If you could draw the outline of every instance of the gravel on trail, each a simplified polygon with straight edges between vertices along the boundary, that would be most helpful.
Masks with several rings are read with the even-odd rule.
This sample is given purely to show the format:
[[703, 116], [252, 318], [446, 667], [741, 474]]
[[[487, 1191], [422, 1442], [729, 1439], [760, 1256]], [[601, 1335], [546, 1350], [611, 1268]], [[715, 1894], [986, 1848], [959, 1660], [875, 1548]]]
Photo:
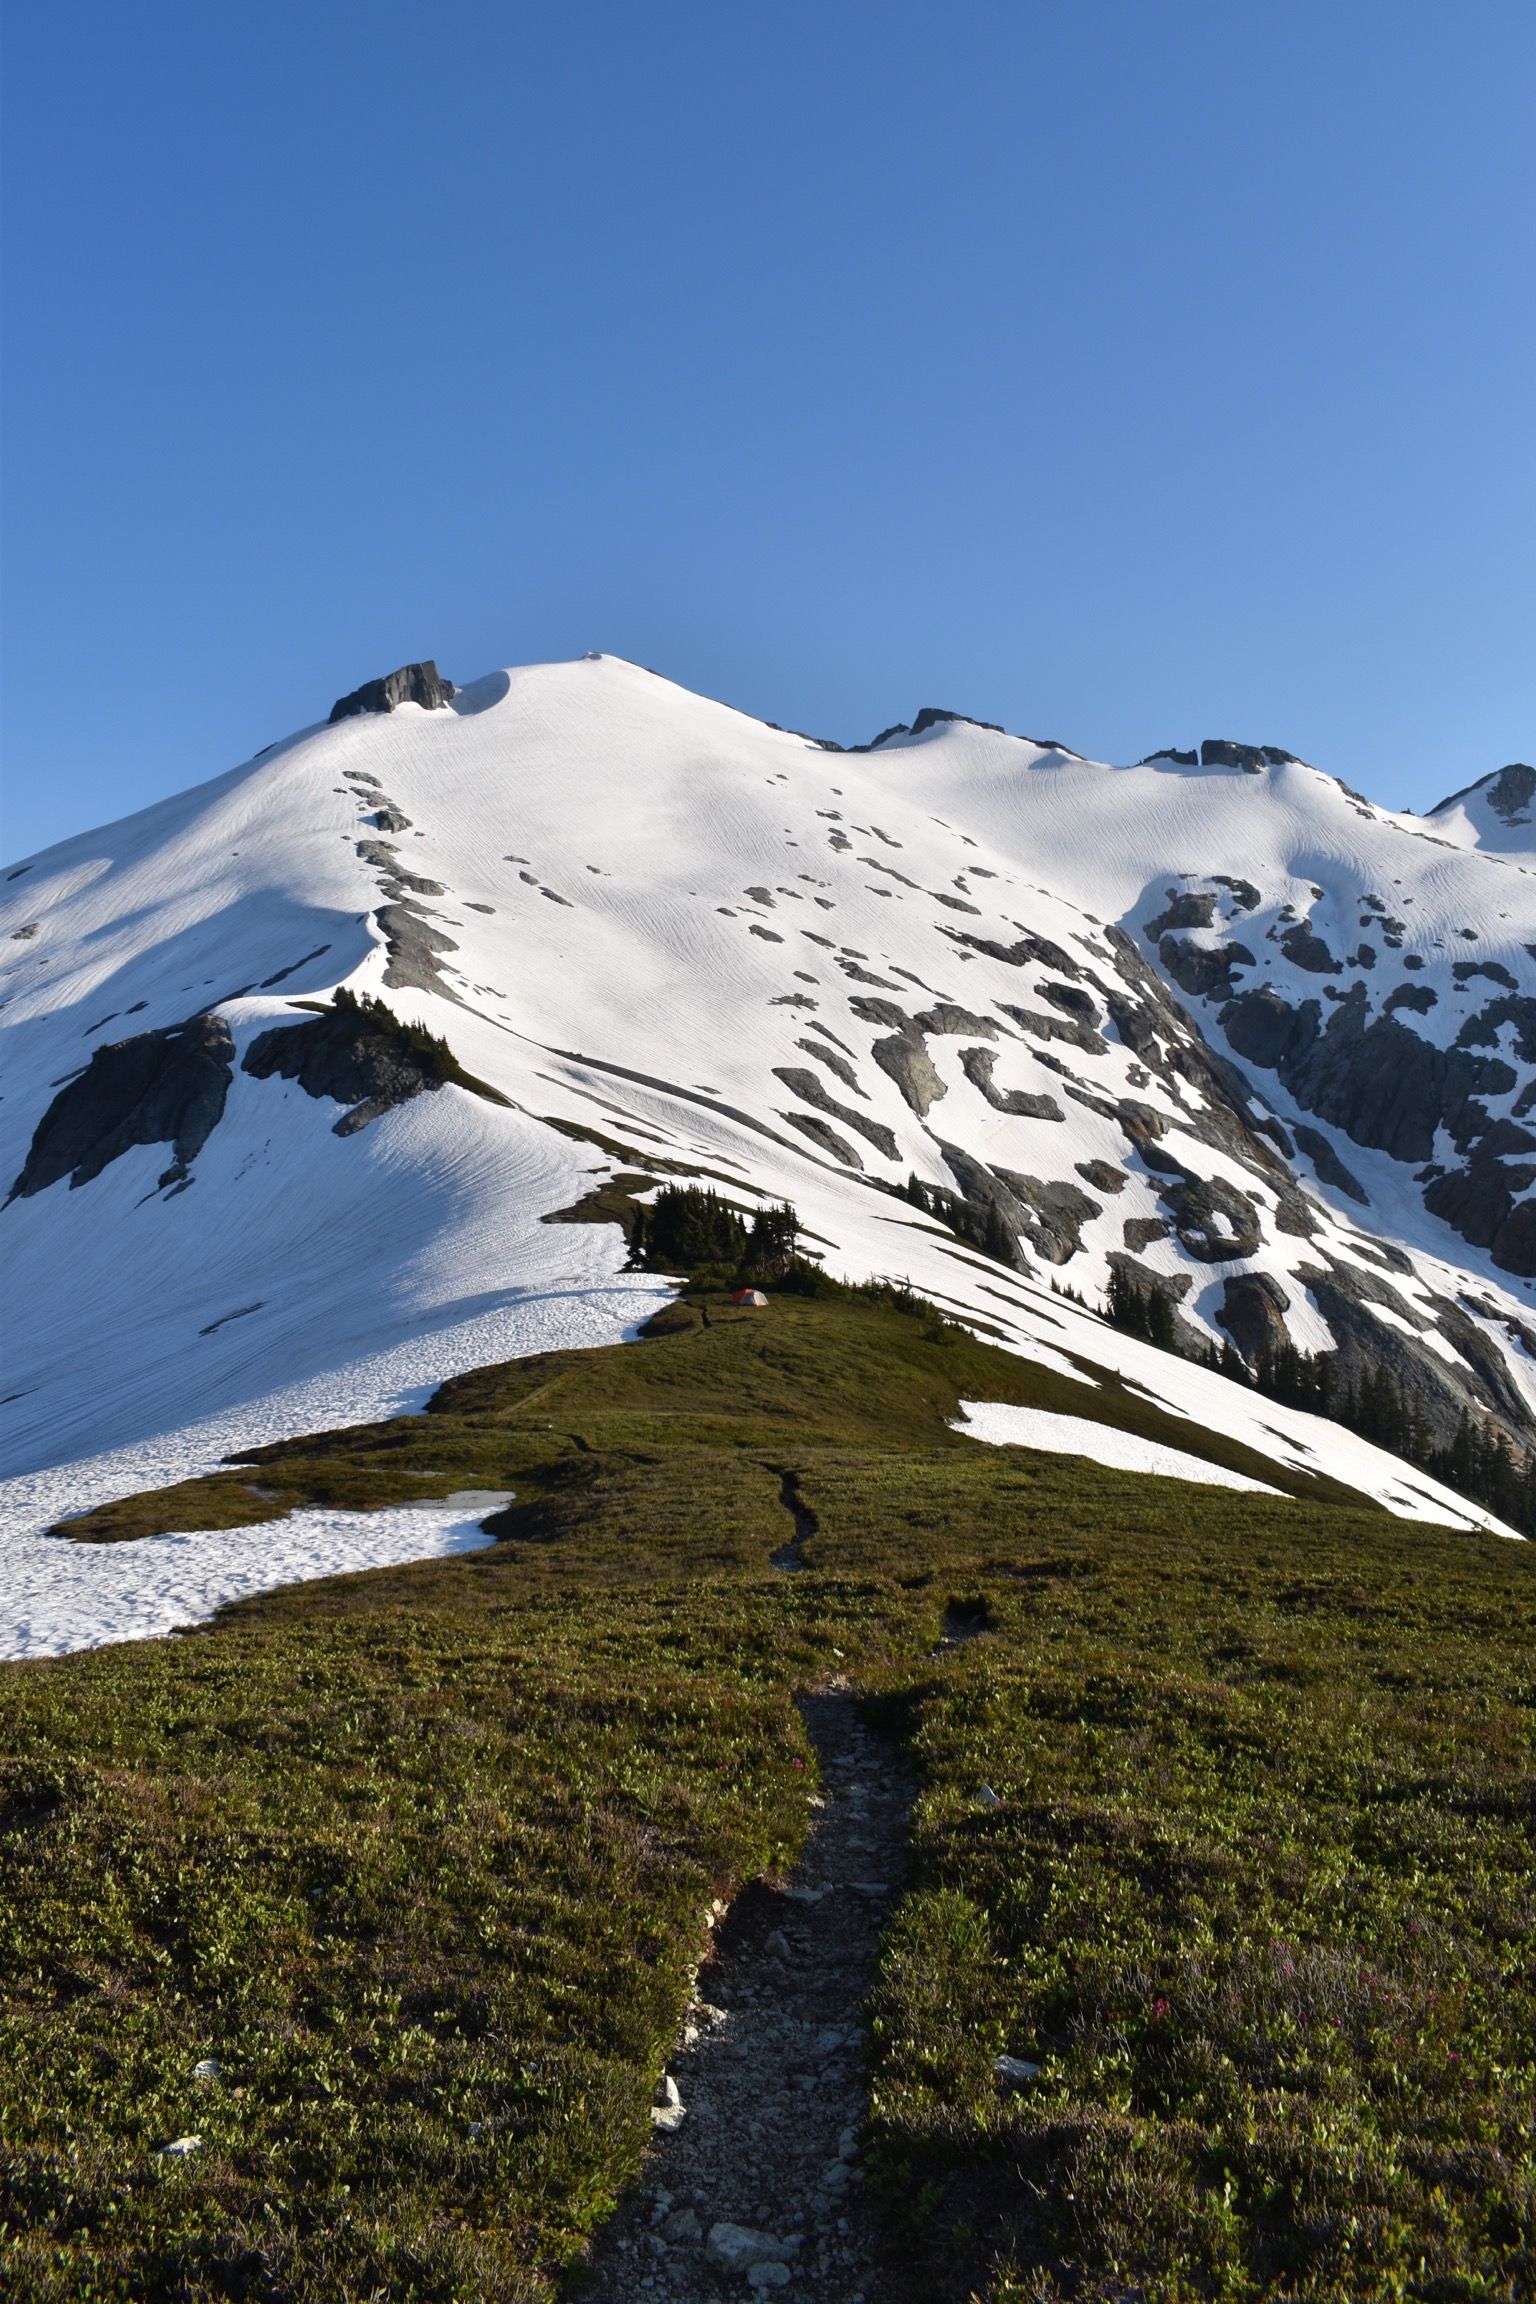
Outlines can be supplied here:
[[821, 1787], [803, 1860], [782, 1888], [756, 1882], [739, 1896], [718, 1928], [702, 1969], [683, 2038], [658, 2093], [653, 2141], [637, 2180], [598, 2237], [579, 2292], [583, 2304], [710, 2304], [777, 2291], [818, 2304], [875, 2304], [897, 2292], [879, 2276], [861, 2165], [867, 2095], [868, 2035], [864, 2013], [884, 1924], [903, 1884], [912, 1789], [895, 1742], [860, 1723], [853, 1694], [836, 1685], [800, 1700], [821, 1767]]

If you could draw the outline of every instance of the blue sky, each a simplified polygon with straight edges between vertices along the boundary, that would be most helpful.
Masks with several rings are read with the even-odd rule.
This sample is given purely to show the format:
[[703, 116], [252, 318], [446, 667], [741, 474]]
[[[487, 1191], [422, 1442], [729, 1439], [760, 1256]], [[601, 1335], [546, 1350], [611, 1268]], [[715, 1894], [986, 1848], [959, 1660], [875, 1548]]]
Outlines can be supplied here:
[[1536, 746], [1533, 477], [1536, 10], [1492, 0], [1457, 9], [1410, 0], [1051, 0], [506, 5], [61, 3], [12, 13], [7, 62], [5, 853], [14, 856], [219, 772], [397, 662], [432, 653], [452, 676], [603, 647], [782, 723], [854, 741], [930, 702], [1119, 760], [1214, 733], [1286, 745], [1393, 804], [1421, 804]]

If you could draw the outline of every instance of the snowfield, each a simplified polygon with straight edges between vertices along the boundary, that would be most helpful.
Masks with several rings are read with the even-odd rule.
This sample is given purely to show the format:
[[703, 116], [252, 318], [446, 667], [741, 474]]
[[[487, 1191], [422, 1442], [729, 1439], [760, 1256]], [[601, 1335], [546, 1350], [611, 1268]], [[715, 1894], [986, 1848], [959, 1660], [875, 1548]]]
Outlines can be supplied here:
[[1094, 1420], [1006, 1403], [962, 1402], [963, 1418], [954, 1427], [969, 1437], [991, 1445], [1021, 1447], [1084, 1457], [1112, 1468], [1271, 1495], [1284, 1493], [1264, 1483], [1179, 1450]]
[[[1201, 1429], [1218, 1428], [1287, 1467], [1323, 1470], [1401, 1515], [1489, 1527], [1492, 1517], [1376, 1447], [1109, 1329], [1095, 1309], [1118, 1266], [1169, 1292], [1189, 1342], [1205, 1347], [1262, 1322], [1299, 1349], [1380, 1350], [1453, 1424], [1458, 1401], [1536, 1435], [1536, 1280], [1522, 1269], [1531, 1195], [1520, 1161], [1536, 1078], [1536, 849], [1512, 769], [1424, 819], [1391, 814], [1286, 754], [1207, 765], [1167, 756], [1119, 769], [943, 715], [859, 753], [822, 749], [611, 657], [495, 673], [430, 712], [414, 704], [311, 729], [193, 791], [13, 867], [0, 880], [0, 1188], [25, 1182], [0, 1213], [8, 1305], [0, 1379], [0, 1523], [7, 1549], [0, 1642], [120, 1637], [202, 1613], [185, 1560], [212, 1537], [132, 1545], [108, 1566], [40, 1530], [95, 1500], [204, 1471], [230, 1448], [417, 1406], [450, 1373], [531, 1351], [620, 1340], [666, 1295], [662, 1282], [626, 1272], [616, 1226], [552, 1221], [615, 1173], [710, 1180], [745, 1209], [786, 1196], [838, 1274], [903, 1278], [1004, 1345], [1069, 1375], [1123, 1377]], [[444, 1038], [474, 1086], [446, 1085], [345, 1123], [343, 1102], [244, 1063], [264, 1034], [303, 1025], [344, 984]], [[136, 1106], [100, 1110], [99, 1161], [56, 1118], [71, 1083], [120, 1042], [152, 1069], [167, 1033], [206, 1018], [226, 1055], [216, 1114], [185, 1161]], [[1442, 1107], [1355, 1109], [1350, 1035], [1370, 1025], [1444, 1081]], [[374, 1537], [286, 1525], [241, 1536], [274, 1563]], [[1310, 1004], [1345, 1053], [1324, 1071], [1270, 1026]], [[955, 1229], [992, 1209], [1017, 1247], [1014, 1270]], [[235, 1567], [211, 1564], [199, 1589], [213, 1607]], [[438, 1542], [417, 1514], [395, 1541]]]

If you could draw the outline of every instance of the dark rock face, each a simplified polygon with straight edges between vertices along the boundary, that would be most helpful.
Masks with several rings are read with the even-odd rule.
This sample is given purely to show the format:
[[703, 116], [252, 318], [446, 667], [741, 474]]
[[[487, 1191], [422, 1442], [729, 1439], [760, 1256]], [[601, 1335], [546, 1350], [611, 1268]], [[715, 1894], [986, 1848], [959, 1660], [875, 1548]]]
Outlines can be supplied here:
[[1019, 1090], [1000, 1090], [992, 1079], [997, 1054], [991, 1048], [977, 1047], [962, 1050], [960, 1060], [967, 1077], [994, 1109], [1013, 1115], [1062, 1122], [1065, 1116], [1058, 1102], [1049, 1093], [1035, 1093]]
[[432, 916], [418, 903], [407, 897], [383, 903], [375, 914], [386, 941], [388, 958], [383, 981], [388, 988], [414, 988], [432, 992], [459, 1005], [463, 1004], [439, 964], [438, 955], [458, 950], [457, 942], [432, 924]]
[[1318, 1131], [1299, 1123], [1295, 1130], [1296, 1142], [1311, 1160], [1318, 1177], [1361, 1204], [1369, 1204], [1369, 1194], [1340, 1159], [1329, 1141]]
[[902, 1028], [891, 1036], [875, 1043], [870, 1050], [874, 1061], [892, 1079], [911, 1110], [921, 1119], [947, 1092], [945, 1084], [933, 1064], [924, 1039], [911, 1022], [903, 1017]]
[[191, 1164], [222, 1115], [233, 1070], [233, 1040], [224, 1017], [209, 1011], [178, 1025], [144, 1033], [96, 1050], [85, 1070], [61, 1089], [38, 1124], [23, 1169], [8, 1198], [30, 1197], [68, 1174], [75, 1188], [98, 1176], [107, 1165], [137, 1145], [169, 1143], [175, 1152], [172, 1165], [159, 1179], [160, 1189], [187, 1182]]
[[1220, 1023], [1238, 1054], [1275, 1072], [1298, 1103], [1366, 1146], [1385, 1150], [1400, 1160], [1421, 1163], [1432, 1157], [1437, 1126], [1444, 1124], [1463, 1148], [1487, 1126], [1487, 1110], [1475, 1099], [1514, 1090], [1518, 1077], [1503, 1059], [1471, 1056], [1459, 1047], [1441, 1050], [1386, 1013], [1367, 1022], [1365, 986], [1356, 983], [1323, 1026], [1318, 1002], [1309, 999], [1294, 1009], [1269, 987], [1241, 993], [1220, 1010]]
[[1164, 748], [1147, 756], [1137, 765], [1152, 765], [1163, 760], [1178, 766], [1193, 767], [1198, 765], [1198, 753], [1194, 751], [1183, 751], [1173, 748]]
[[350, 1107], [334, 1125], [336, 1135], [352, 1134], [383, 1112], [452, 1080], [499, 1104], [507, 1099], [461, 1071], [443, 1044], [404, 1025], [380, 1004], [340, 1000], [335, 1006], [305, 1022], [274, 1027], [259, 1035], [247, 1051], [241, 1069], [260, 1080], [279, 1076], [296, 1081], [309, 1096], [336, 1101]]
[[1213, 923], [1216, 906], [1216, 897], [1205, 891], [1176, 891], [1169, 888], [1165, 908], [1155, 919], [1147, 921], [1143, 932], [1149, 943], [1155, 944], [1171, 931], [1189, 928], [1209, 928]]
[[1222, 1302], [1215, 1314], [1216, 1321], [1231, 1337], [1237, 1349], [1251, 1368], [1257, 1366], [1290, 1341], [1283, 1316], [1291, 1299], [1271, 1276], [1259, 1274], [1247, 1274], [1226, 1279]]
[[1014, 966], [1022, 966], [1030, 962], [1052, 969], [1061, 976], [1075, 980], [1081, 977], [1083, 970], [1075, 959], [1051, 939], [1026, 932], [1011, 946], [967, 932], [945, 928], [943, 932], [959, 945]]
[[454, 685], [439, 675], [434, 661], [427, 660], [402, 667], [385, 677], [368, 681], [356, 690], [338, 699], [328, 716], [330, 725], [350, 717], [373, 713], [390, 713], [406, 701], [431, 710], [448, 704], [456, 693]]
[[1189, 1254], [1204, 1262], [1234, 1262], [1255, 1254], [1262, 1243], [1262, 1231], [1257, 1212], [1243, 1194], [1224, 1180], [1183, 1175], [1157, 1187], [1160, 1198], [1168, 1208], [1181, 1243]]
[[1223, 767], [1236, 769], [1248, 774], [1260, 775], [1265, 766], [1277, 766], [1294, 762], [1296, 756], [1276, 747], [1247, 745], [1229, 740], [1205, 739], [1200, 746], [1200, 766], [1205, 767]]
[[1510, 763], [1499, 771], [1488, 787], [1488, 800], [1495, 813], [1512, 826], [1530, 822], [1529, 812], [1536, 790], [1536, 767], [1525, 763]]
[[1459, 1171], [1452, 1171], [1431, 1182], [1424, 1191], [1425, 1205], [1475, 1246], [1486, 1248], [1496, 1265], [1520, 1277], [1536, 1277], [1536, 1200], [1518, 1200], [1517, 1195], [1536, 1183], [1536, 1164], [1516, 1165], [1480, 1154]]
[[1006, 733], [1001, 724], [982, 721], [971, 716], [939, 708], [922, 707], [911, 724], [897, 723], [881, 731], [869, 744], [850, 747], [853, 752], [871, 751], [900, 736], [920, 735], [937, 726], [952, 723], [977, 727], [991, 732]]
[[1429, 812], [1436, 815], [1480, 791], [1485, 795], [1493, 812], [1513, 827], [1529, 822], [1528, 812], [1536, 795], [1536, 768], [1527, 763], [1510, 763], [1503, 768], [1450, 795]]
[[774, 1067], [775, 1075], [790, 1091], [804, 1102], [862, 1136], [888, 1159], [897, 1158], [898, 1146], [894, 1134], [886, 1125], [851, 1109], [830, 1096], [817, 1076], [802, 1067]]
[[1312, 930], [1309, 924], [1298, 922], [1285, 930], [1280, 939], [1280, 947], [1286, 958], [1295, 965], [1311, 973], [1326, 974], [1340, 974], [1341, 963], [1324, 942]]
[[991, 1173], [1012, 1195], [1019, 1209], [1020, 1226], [1031, 1244], [1046, 1261], [1058, 1265], [1066, 1263], [1080, 1249], [1082, 1226], [1103, 1212], [1101, 1204], [1067, 1181], [1045, 1181], [1001, 1167]]
[[1254, 966], [1256, 957], [1247, 946], [1237, 941], [1218, 947], [1201, 947], [1170, 935], [1164, 935], [1158, 947], [1159, 957], [1165, 969], [1182, 990], [1194, 996], [1227, 999], [1237, 990], [1234, 968]]
[[1522, 995], [1509, 995], [1496, 998], [1464, 1022], [1457, 1036], [1456, 1048], [1496, 1045], [1500, 1030], [1506, 1025], [1512, 1026], [1515, 1051], [1522, 1062], [1536, 1063], [1536, 998]]
[[1027, 1033], [1042, 1040], [1069, 1043], [1090, 1054], [1105, 1054], [1108, 1045], [1097, 1028], [1076, 1017], [1054, 1016], [999, 1002], [1002, 1012]]
[[[1525, 1445], [1530, 1429], [1530, 1416], [1503, 1365], [1470, 1320], [1454, 1306], [1442, 1304], [1436, 1326], [1461, 1355], [1465, 1364], [1458, 1368], [1416, 1333], [1428, 1325], [1397, 1292], [1358, 1270], [1336, 1264], [1330, 1271], [1303, 1267], [1299, 1274], [1336, 1340], [1341, 1380], [1353, 1386], [1383, 1368], [1401, 1385], [1438, 1446], [1452, 1443], [1463, 1411], [1496, 1418]], [[1380, 1304], [1407, 1321], [1410, 1333], [1375, 1316], [1371, 1305]]]
[[828, 1153], [843, 1165], [854, 1170], [862, 1170], [863, 1164], [855, 1150], [850, 1146], [824, 1121], [810, 1113], [788, 1112], [781, 1115], [784, 1120], [804, 1134], [822, 1150]]

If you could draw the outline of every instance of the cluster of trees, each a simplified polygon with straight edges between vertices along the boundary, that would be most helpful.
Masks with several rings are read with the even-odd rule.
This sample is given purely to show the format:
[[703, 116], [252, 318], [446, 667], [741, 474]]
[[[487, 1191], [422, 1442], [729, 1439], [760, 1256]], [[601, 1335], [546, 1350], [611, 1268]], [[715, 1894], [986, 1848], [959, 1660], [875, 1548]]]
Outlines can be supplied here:
[[[1345, 1379], [1337, 1353], [1300, 1351], [1287, 1340], [1278, 1340], [1250, 1368], [1229, 1340], [1197, 1354], [1210, 1369], [1286, 1405], [1329, 1418], [1415, 1465], [1525, 1533], [1536, 1534], [1536, 1463], [1519, 1459], [1501, 1433], [1474, 1424], [1464, 1410], [1450, 1447], [1438, 1443], [1414, 1400], [1387, 1367], [1366, 1368], [1354, 1381]], [[1105, 1311], [1113, 1325], [1161, 1348], [1183, 1355], [1173, 1301], [1153, 1283], [1142, 1284], [1121, 1266], [1112, 1269]]]
[[1287, 1343], [1274, 1347], [1244, 1379], [1272, 1398], [1331, 1418], [1413, 1464], [1526, 1533], [1536, 1534], [1536, 1463], [1518, 1459], [1504, 1435], [1485, 1425], [1475, 1425], [1464, 1409], [1450, 1446], [1438, 1443], [1415, 1402], [1387, 1367], [1367, 1368], [1355, 1383], [1343, 1380], [1335, 1354], [1303, 1354]]
[[446, 1039], [400, 1017], [380, 998], [341, 986], [333, 994], [332, 1009], [337, 1015], [370, 1024], [400, 1048], [409, 1050], [418, 1060], [427, 1077], [447, 1081], [462, 1081], [465, 1077]]
[[1113, 1325], [1162, 1349], [1178, 1353], [1179, 1349], [1173, 1304], [1167, 1292], [1150, 1283], [1144, 1287], [1122, 1267], [1114, 1265], [1111, 1269], [1105, 1313]]
[[913, 1172], [902, 1186], [896, 1188], [900, 1197], [996, 1261], [1012, 1269], [1018, 1269], [1017, 1238], [995, 1203], [989, 1202], [983, 1211], [954, 1192], [922, 1182]]
[[731, 1276], [743, 1281], [784, 1281], [796, 1266], [799, 1226], [796, 1211], [787, 1203], [757, 1211], [749, 1222], [714, 1190], [692, 1186], [664, 1186], [650, 1205], [639, 1207], [631, 1237], [632, 1259], [644, 1268]]

